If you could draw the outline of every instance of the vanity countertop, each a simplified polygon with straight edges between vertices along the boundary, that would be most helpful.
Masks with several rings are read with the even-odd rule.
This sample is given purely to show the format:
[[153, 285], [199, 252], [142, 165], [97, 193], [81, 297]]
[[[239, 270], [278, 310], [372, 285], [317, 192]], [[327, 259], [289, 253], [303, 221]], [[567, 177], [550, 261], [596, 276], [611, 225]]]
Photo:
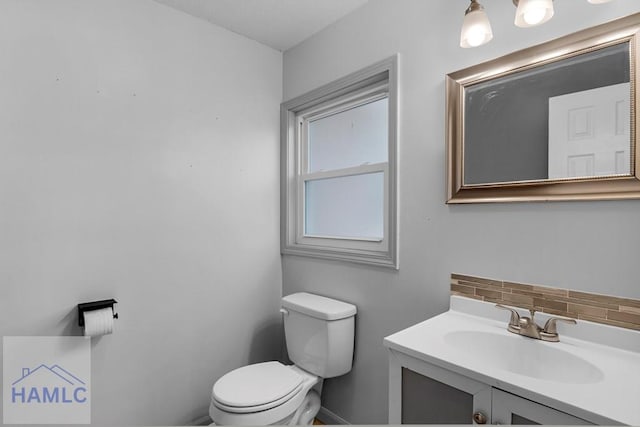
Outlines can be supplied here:
[[[557, 343], [545, 342], [513, 334], [506, 330], [509, 316], [501, 310], [496, 310], [493, 304], [452, 296], [451, 309], [447, 312], [386, 337], [383, 344], [388, 348], [503, 390], [577, 416], [598, 424], [623, 424], [640, 426], [640, 339], [640, 332], [583, 321], [574, 326], [558, 325], [561, 341]], [[472, 338], [466, 348], [459, 338]], [[562, 362], [554, 367], [552, 362], [557, 355]], [[535, 314], [539, 323], [549, 316]], [[523, 362], [514, 349], [526, 354]], [[584, 340], [588, 335], [594, 339]]]

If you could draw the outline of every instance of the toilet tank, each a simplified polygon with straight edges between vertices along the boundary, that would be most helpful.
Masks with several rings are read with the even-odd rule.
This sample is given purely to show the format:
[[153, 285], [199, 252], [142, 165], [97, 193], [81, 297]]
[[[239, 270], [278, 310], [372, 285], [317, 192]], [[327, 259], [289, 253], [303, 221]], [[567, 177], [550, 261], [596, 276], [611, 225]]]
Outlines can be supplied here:
[[297, 366], [322, 378], [329, 378], [343, 375], [350, 371], [352, 367], [354, 343], [354, 329], [356, 309], [354, 305], [333, 299], [309, 293], [295, 293], [282, 298], [282, 305], [284, 316], [284, 322], [285, 336], [289, 358]]

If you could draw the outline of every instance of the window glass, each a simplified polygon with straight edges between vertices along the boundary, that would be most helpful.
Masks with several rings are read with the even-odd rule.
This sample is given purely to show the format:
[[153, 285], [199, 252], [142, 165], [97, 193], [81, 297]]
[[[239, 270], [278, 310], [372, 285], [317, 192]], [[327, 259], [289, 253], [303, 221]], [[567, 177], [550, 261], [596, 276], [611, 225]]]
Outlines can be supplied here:
[[367, 163], [374, 164], [388, 161], [388, 98], [384, 98], [309, 122], [308, 157], [308, 169], [309, 173], [347, 168]]
[[383, 238], [384, 230], [384, 172], [305, 181], [305, 234], [313, 236], [328, 236], [346, 238], [357, 238], [379, 240]]

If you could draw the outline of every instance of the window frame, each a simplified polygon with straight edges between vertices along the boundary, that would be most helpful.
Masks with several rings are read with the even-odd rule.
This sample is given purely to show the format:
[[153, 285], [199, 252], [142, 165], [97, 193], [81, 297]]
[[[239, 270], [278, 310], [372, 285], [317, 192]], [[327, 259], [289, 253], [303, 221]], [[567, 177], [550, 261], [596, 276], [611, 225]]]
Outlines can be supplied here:
[[[396, 55], [286, 102], [281, 105], [281, 253], [287, 255], [297, 255], [361, 263], [398, 269], [397, 180], [398, 57]], [[305, 182], [312, 180], [361, 175], [380, 172], [384, 174], [383, 239], [306, 235], [304, 228]], [[308, 147], [307, 128], [310, 121], [348, 110], [386, 97], [388, 101], [388, 125], [387, 162], [356, 166], [328, 171], [308, 172]]]

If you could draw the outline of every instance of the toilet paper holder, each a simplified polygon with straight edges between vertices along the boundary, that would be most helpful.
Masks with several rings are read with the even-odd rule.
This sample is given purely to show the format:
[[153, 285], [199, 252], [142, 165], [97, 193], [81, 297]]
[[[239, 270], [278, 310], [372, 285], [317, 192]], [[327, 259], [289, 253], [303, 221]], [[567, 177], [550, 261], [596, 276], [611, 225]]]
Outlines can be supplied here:
[[84, 303], [78, 304], [78, 311], [79, 321], [78, 319], [79, 326], [84, 327], [84, 313], [87, 311], [99, 310], [104, 308], [111, 307], [114, 312], [113, 318], [118, 319], [118, 314], [114, 310], [113, 305], [118, 302], [112, 298], [107, 300], [103, 300]]

